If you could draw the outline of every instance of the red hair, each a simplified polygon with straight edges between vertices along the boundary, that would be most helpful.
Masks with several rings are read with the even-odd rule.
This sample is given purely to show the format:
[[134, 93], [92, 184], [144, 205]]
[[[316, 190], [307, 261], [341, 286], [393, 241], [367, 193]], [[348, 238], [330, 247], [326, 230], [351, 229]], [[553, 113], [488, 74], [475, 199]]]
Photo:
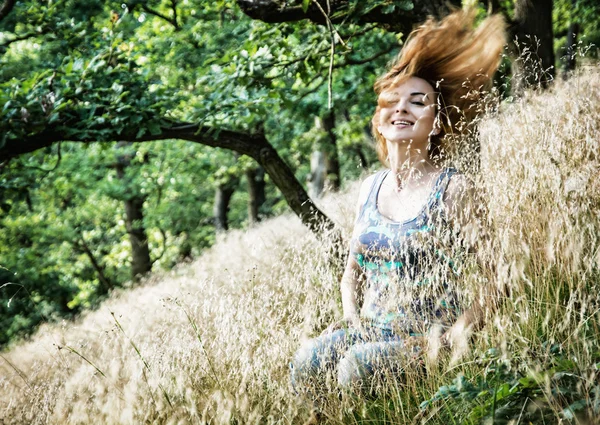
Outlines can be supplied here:
[[[502, 50], [506, 40], [504, 19], [498, 15], [487, 17], [476, 29], [474, 23], [476, 13], [474, 9], [455, 11], [440, 21], [430, 18], [423, 24], [409, 35], [403, 48], [390, 70], [376, 81], [374, 88], [378, 96], [384, 91], [401, 84], [411, 77], [418, 77], [427, 81], [438, 94], [440, 132], [433, 141], [440, 145], [445, 135], [460, 131], [459, 122], [470, 122], [477, 114], [476, 105], [485, 90], [491, 86], [492, 78], [500, 63]], [[378, 105], [372, 120], [372, 133], [376, 140], [379, 159], [385, 164], [388, 156], [385, 138], [378, 132], [380, 104]]]

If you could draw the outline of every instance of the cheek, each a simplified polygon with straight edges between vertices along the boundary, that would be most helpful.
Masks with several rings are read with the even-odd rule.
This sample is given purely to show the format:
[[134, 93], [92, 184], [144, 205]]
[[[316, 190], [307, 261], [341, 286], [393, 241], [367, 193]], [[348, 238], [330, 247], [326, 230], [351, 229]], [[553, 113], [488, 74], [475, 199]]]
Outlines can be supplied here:
[[389, 115], [389, 108], [381, 108], [381, 109], [379, 112], [379, 124], [380, 124], [384, 123]]
[[414, 126], [415, 131], [427, 131], [428, 133], [432, 130], [434, 125], [435, 117], [434, 115], [427, 115], [419, 118], [415, 124], [415, 128]]

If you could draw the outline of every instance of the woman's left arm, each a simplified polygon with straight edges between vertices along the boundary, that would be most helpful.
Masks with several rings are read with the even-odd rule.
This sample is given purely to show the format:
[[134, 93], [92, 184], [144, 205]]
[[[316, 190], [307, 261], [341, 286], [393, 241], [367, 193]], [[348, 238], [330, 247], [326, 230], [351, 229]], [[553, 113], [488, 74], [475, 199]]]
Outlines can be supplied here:
[[[484, 213], [483, 203], [478, 201], [473, 184], [465, 175], [457, 174], [451, 178], [444, 196], [444, 204], [452, 226], [456, 226], [461, 239], [465, 243], [468, 250], [477, 253], [483, 246], [488, 237], [482, 224]], [[479, 288], [479, 292], [470, 306], [441, 337], [441, 345], [460, 351], [467, 349], [470, 335], [484, 327], [486, 313], [494, 312], [497, 308], [501, 292], [491, 281]], [[495, 270], [495, 264], [484, 264], [479, 260], [480, 267], [491, 267]]]

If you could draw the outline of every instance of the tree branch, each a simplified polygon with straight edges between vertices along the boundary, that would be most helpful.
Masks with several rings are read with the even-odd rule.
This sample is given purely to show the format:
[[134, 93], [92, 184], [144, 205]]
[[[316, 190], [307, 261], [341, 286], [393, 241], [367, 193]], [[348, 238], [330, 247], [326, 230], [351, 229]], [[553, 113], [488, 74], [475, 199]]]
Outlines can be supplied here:
[[0, 21], [2, 21], [11, 11], [14, 7], [16, 3], [16, 0], [5, 0], [0, 8]]
[[[321, 81], [314, 87], [307, 90], [299, 95], [299, 101], [303, 100], [305, 98], [311, 94], [316, 92], [317, 91], [318, 91], [322, 83], [322, 81]], [[320, 78], [321, 78], [322, 80], [323, 76], [316, 74], [306, 85], [306, 87], [310, 87], [316, 80]]]
[[0, 163], [0, 172], [9, 164], [12, 158], [9, 158], [4, 160]]
[[12, 43], [29, 39], [38, 36], [45, 34], [45, 32], [30, 32], [25, 34], [11, 39], [1, 44], [0, 43], [0, 48], [5, 48], [11, 45]]
[[[353, 22], [358, 24], [375, 23], [379, 24], [391, 31], [401, 32], [406, 35], [411, 32], [414, 24], [424, 21], [429, 15], [440, 17], [446, 15], [449, 10], [449, 5], [460, 7], [462, 2], [458, 0], [413, 0], [414, 7], [410, 10], [403, 10], [397, 7], [394, 11], [388, 13], [384, 6], [379, 6], [360, 14], [350, 9], [348, 0], [329, 0], [331, 23], [338, 23]], [[320, 25], [327, 25], [327, 19], [320, 10], [326, 0], [312, 0], [305, 13], [300, 5], [288, 5], [289, 0], [237, 0], [237, 4], [244, 13], [253, 19], [261, 20], [268, 23], [292, 22], [306, 19]]]
[[348, 58], [342, 63], [335, 64], [334, 67], [335, 69], [353, 65], [359, 65], [368, 63], [376, 59], [389, 53], [400, 46], [394, 45], [390, 45], [388, 49], [383, 50], [369, 57], [360, 59]]
[[163, 239], [162, 244], [162, 250], [160, 254], [155, 258], [151, 260], [152, 265], [153, 264], [157, 261], [161, 259], [164, 255], [166, 251], [167, 247], [167, 236], [164, 230], [160, 227], [158, 227], [159, 232], [160, 232]]
[[[144, 4], [141, 5], [142, 8], [147, 14], [155, 16], [160, 18], [171, 24], [177, 31], [181, 29], [178, 24], [176, 17], [177, 19], [176, 13], [174, 14], [174, 18], [169, 18], [168, 16], [161, 14], [161, 13], [150, 8]], [[173, 7], [175, 11], [175, 6], [173, 3]]]
[[262, 166], [282, 193], [291, 209], [301, 218], [302, 222], [314, 232], [319, 234], [324, 230], [335, 230], [335, 224], [321, 211], [317, 208], [295, 176], [292, 171], [269, 142], [263, 133], [250, 134], [227, 130], [221, 130], [196, 124], [179, 122], [166, 127], [162, 127], [160, 134], [146, 134], [137, 138], [137, 127], [120, 135], [91, 135], [83, 137], [74, 136], [70, 138], [64, 136], [64, 129], [48, 129], [42, 132], [20, 140], [7, 140], [4, 146], [0, 146], [0, 162], [46, 147], [61, 141], [67, 141], [83, 143], [102, 142], [114, 142], [115, 137], [122, 141], [137, 142], [185, 140], [213, 147], [222, 148], [235, 151], [252, 158]]
[[172, 0], [171, 2], [171, 6], [173, 14], [173, 16], [172, 20], [174, 24], [176, 29], [179, 29], [177, 10], [177, 2], [176, 0]]
[[56, 162], [53, 167], [47, 169], [43, 167], [32, 165], [23, 164], [23, 167], [29, 169], [33, 169], [44, 172], [45, 174], [39, 179], [42, 179], [48, 175], [50, 173], [56, 170], [60, 164], [61, 160], [62, 160], [61, 149], [61, 142], [58, 142], [57, 149], [57, 158]]
[[113, 284], [106, 276], [104, 272], [104, 268], [100, 264], [87, 244], [81, 232], [79, 232], [79, 238], [74, 243], [75, 248], [79, 249], [85, 253], [90, 261], [94, 269], [98, 275], [98, 278], [106, 293], [107, 292], [115, 287]]

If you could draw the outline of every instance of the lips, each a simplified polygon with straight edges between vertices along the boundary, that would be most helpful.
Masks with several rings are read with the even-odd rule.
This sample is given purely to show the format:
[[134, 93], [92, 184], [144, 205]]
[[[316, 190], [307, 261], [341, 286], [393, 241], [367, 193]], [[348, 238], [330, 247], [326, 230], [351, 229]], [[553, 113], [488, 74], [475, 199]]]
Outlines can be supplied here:
[[406, 120], [393, 120], [392, 123], [392, 125], [399, 126], [410, 126], [414, 125], [414, 123], [410, 121]]

